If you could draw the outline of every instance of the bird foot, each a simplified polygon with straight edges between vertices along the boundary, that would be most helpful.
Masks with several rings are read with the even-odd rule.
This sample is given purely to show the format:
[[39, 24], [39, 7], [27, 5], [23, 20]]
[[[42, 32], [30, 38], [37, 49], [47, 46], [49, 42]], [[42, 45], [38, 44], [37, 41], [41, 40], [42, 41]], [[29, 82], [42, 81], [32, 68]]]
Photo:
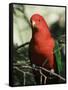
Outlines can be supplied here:
[[50, 72], [50, 79], [54, 78], [53, 77], [53, 74], [51, 73], [54, 73], [54, 69], [51, 69]]
[[50, 72], [53, 73], [54, 73], [54, 69], [51, 69]]

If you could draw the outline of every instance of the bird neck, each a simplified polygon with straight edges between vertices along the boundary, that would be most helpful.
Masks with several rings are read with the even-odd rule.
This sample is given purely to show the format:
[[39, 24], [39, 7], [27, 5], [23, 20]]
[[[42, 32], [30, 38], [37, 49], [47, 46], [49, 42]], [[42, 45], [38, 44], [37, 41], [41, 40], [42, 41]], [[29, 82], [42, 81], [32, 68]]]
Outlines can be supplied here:
[[46, 38], [51, 37], [51, 35], [49, 31], [48, 27], [45, 28], [41, 26], [40, 29], [38, 26], [38, 29], [33, 29], [32, 32], [32, 38], [41, 37], [45, 37]]

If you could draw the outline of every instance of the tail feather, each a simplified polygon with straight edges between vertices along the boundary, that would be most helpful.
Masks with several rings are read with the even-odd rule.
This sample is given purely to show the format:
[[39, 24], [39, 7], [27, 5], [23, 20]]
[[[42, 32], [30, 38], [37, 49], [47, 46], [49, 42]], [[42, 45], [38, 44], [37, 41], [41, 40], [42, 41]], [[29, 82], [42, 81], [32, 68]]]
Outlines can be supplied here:
[[55, 47], [55, 52], [56, 62], [58, 70], [58, 73], [60, 73], [62, 69], [62, 64], [61, 57], [61, 53], [59, 48], [59, 44], [57, 40], [56, 42]]

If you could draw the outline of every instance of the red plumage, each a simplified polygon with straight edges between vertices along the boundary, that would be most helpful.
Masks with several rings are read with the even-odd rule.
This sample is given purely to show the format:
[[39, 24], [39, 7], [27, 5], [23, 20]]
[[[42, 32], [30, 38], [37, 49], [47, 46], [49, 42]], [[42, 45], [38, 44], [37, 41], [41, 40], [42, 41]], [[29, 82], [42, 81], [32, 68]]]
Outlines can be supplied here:
[[29, 51], [29, 56], [32, 63], [33, 64], [35, 64], [39, 66], [42, 66], [45, 61], [48, 62], [43, 66], [46, 68], [50, 70], [55, 68], [54, 61], [54, 52], [55, 42], [53, 38], [52, 37], [47, 24], [43, 17], [42, 16], [38, 14], [35, 14], [31, 17], [30, 22], [31, 20], [32, 32], [32, 38], [30, 42]]

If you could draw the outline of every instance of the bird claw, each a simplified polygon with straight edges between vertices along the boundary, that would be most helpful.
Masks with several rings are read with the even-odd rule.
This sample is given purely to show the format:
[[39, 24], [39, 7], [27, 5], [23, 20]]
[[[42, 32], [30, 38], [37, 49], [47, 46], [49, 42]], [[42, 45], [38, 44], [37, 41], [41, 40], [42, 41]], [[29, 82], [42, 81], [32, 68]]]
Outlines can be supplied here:
[[54, 73], [54, 69], [51, 69], [50, 72], [50, 79], [52, 79], [53, 75], [52, 73]]
[[51, 71], [51, 74], [54, 73], [54, 69], [51, 69], [50, 73]]

